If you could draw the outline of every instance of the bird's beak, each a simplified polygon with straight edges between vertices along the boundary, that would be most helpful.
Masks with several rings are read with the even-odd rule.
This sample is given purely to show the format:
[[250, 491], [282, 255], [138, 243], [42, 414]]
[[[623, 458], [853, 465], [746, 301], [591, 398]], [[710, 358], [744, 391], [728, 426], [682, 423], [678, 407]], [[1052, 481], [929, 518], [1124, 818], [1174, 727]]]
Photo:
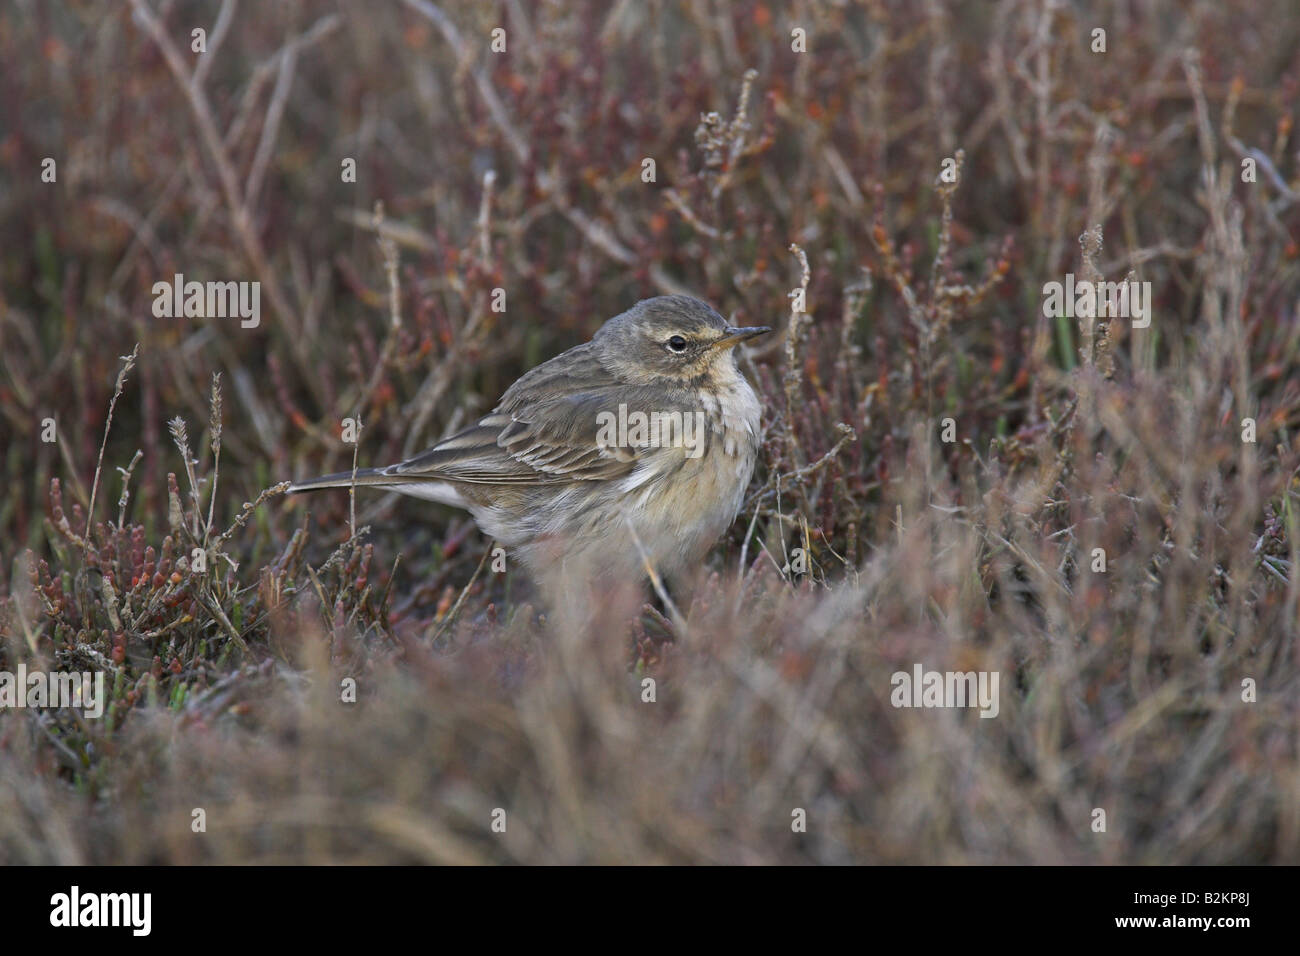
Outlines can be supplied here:
[[711, 349], [728, 349], [744, 341], [772, 331], [771, 327], [727, 327], [724, 331], [724, 336], [712, 344]]

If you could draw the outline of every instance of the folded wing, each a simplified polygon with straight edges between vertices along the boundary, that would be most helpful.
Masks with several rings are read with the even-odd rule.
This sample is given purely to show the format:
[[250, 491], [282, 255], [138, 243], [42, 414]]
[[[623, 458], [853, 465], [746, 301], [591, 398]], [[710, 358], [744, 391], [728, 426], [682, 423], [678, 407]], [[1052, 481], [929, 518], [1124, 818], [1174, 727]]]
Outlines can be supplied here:
[[651, 410], [650, 405], [663, 400], [651, 390], [630, 388], [615, 381], [590, 350], [579, 348], [542, 364], [518, 380], [507, 392], [495, 410], [475, 424], [416, 457], [383, 470], [383, 475], [406, 480], [436, 479], [472, 483], [537, 485], [586, 480], [616, 480], [632, 472], [649, 447], [628, 447], [602, 440], [602, 412], [616, 417], [630, 409]]

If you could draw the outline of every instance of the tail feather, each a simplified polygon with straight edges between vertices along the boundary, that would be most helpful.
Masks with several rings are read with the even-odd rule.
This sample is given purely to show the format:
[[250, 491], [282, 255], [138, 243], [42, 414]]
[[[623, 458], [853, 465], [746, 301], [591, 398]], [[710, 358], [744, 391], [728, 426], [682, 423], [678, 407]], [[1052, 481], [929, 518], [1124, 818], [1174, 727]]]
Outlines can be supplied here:
[[380, 469], [366, 468], [357, 470], [355, 477], [351, 471], [331, 474], [293, 482], [287, 492], [292, 493], [325, 489], [350, 487], [354, 484], [359, 487], [398, 483], [390, 476], [384, 476]]
[[330, 489], [357, 487], [380, 487], [406, 495], [466, 509], [469, 504], [453, 484], [425, 476], [393, 475], [389, 469], [366, 468], [357, 470], [355, 476], [351, 471], [331, 474], [293, 482], [287, 492], [294, 493]]

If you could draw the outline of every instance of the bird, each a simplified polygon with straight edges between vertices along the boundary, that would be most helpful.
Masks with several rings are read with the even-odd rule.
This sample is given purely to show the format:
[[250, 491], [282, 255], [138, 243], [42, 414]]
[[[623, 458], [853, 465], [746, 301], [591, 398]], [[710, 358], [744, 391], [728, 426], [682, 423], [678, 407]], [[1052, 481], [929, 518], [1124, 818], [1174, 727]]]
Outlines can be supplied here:
[[733, 327], [705, 301], [681, 294], [646, 298], [605, 322], [590, 339], [530, 369], [509, 387], [489, 414], [414, 457], [386, 467], [360, 469], [292, 482], [289, 493], [353, 487], [375, 487], [468, 510], [480, 529], [522, 562], [531, 577], [553, 596], [575, 582], [594, 585], [644, 581], [655, 573], [672, 578], [699, 562], [739, 513], [758, 458], [762, 407], [758, 395], [738, 367], [735, 346], [772, 331], [769, 326]]

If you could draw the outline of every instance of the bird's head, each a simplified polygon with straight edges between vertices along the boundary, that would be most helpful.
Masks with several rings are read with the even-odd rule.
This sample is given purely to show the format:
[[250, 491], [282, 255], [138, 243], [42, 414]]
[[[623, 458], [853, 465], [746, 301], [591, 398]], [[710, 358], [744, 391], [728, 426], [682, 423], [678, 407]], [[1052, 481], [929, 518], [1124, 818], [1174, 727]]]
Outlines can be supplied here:
[[642, 300], [625, 312], [607, 321], [592, 339], [607, 366], [629, 383], [644, 384], [667, 380], [680, 384], [709, 380], [716, 371], [734, 369], [734, 347], [744, 341], [772, 330], [767, 326], [735, 328], [705, 302], [685, 295], [668, 295]]

